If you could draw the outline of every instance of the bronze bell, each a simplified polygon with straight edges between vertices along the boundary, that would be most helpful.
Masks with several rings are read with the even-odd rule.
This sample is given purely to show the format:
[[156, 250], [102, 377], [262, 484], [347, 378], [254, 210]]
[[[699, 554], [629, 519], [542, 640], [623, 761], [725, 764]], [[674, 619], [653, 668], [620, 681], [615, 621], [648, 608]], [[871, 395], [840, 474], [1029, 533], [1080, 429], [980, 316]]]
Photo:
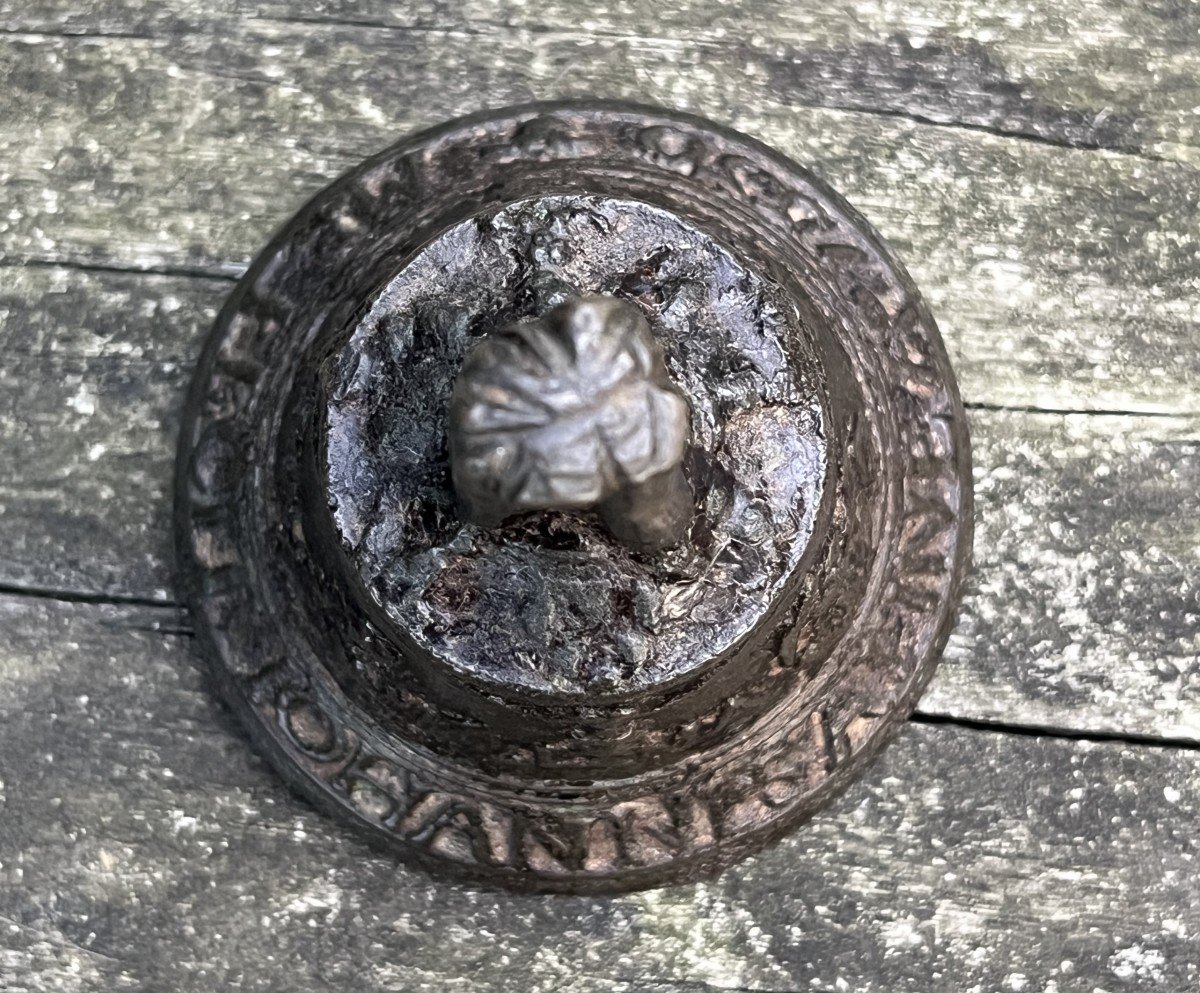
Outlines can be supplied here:
[[177, 486], [178, 548], [189, 604], [220, 685], [257, 744], [295, 788], [396, 851], [433, 869], [506, 885], [544, 890], [617, 891], [699, 877], [739, 860], [814, 813], [856, 774], [911, 711], [945, 644], [969, 559], [972, 483], [966, 427], [952, 372], [934, 323], [911, 281], [862, 217], [806, 170], [750, 138], [687, 115], [610, 103], [534, 105], [475, 115], [405, 139], [354, 169], [310, 202], [259, 256], [222, 311], [197, 369], [183, 427]]

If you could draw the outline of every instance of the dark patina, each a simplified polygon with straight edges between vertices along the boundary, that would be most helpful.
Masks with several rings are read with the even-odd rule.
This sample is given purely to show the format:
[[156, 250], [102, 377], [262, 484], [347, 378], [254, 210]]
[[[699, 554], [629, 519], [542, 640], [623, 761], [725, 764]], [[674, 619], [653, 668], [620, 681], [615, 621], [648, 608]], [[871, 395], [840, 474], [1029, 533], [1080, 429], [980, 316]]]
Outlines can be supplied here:
[[658, 345], [638, 307], [611, 296], [573, 296], [544, 314], [508, 325], [473, 342], [458, 376], [451, 399], [449, 450], [452, 475], [464, 520], [492, 527], [515, 514], [535, 510], [598, 510], [612, 534], [635, 551], [656, 552], [680, 544], [692, 520], [693, 494], [681, 470], [689, 433], [689, 407], [667, 375]]
[[965, 424], [944, 349], [915, 288], [860, 216], [803, 169], [747, 138], [686, 116], [605, 103], [525, 107], [478, 116], [407, 139], [348, 174], [310, 203], [262, 254], [221, 314], [197, 374], [185, 417], [177, 491], [179, 550], [186, 592], [223, 690], [265, 752], [296, 787], [402, 853], [430, 866], [527, 889], [618, 890], [695, 877], [741, 858], [824, 805], [910, 712], [945, 643], [969, 552], [970, 482]]

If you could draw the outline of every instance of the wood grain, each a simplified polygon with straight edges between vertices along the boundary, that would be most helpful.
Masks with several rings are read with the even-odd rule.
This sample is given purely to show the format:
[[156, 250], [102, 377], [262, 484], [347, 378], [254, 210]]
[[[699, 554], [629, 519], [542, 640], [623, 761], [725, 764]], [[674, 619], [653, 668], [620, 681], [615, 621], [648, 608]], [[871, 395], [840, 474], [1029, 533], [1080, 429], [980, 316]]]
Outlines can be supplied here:
[[380, 0], [327, 0], [305, 4], [302, 10], [286, 0], [200, 0], [125, 0], [115, 3], [57, 0], [6, 0], [0, 7], [11, 31], [159, 38], [246, 26], [349, 27], [387, 34], [451, 33], [479, 38], [482, 46], [508, 36], [539, 50], [564, 39], [582, 48], [590, 41], [614, 41], [702, 63], [728, 52], [744, 56], [744, 77], [766, 77], [796, 103], [908, 116], [935, 124], [976, 128], [1065, 144], [1129, 150], [1194, 162], [1199, 130], [1193, 111], [1200, 91], [1200, 54], [1194, 41], [1200, 18], [1194, 4], [1170, 0], [1134, 5], [1108, 0], [1080, 0], [1067, 9], [1048, 0], [980, 4], [965, 0], [917, 0], [899, 7], [881, 0], [821, 7], [778, 0], [714, 4], [699, 0], [678, 0], [668, 5], [639, 0], [590, 5], [583, 17], [573, 0], [518, 5], [498, 0], [414, 0], [401, 4]]
[[[1200, 633], [1200, 213], [1200, 7], [1191, 2], [860, 0], [848, 5], [556, 0], [532, 3], [362, 0], [0, 0], [0, 590], [0, 649], [0, 987], [7, 990], [416, 989], [868, 991], [1178, 992], [1200, 986], [1200, 909], [1193, 828], [1199, 809]], [[772, 851], [709, 884], [607, 900], [522, 898], [437, 884], [369, 852], [281, 789], [208, 695], [171, 590], [168, 481], [181, 391], [208, 324], [248, 260], [300, 203], [347, 167], [408, 131], [474, 109], [537, 98], [588, 95], [645, 100], [697, 111], [761, 137], [814, 168], [879, 226], [921, 285], [946, 335], [969, 409], [977, 460], [977, 571], [950, 649], [916, 724], [832, 810]]]
[[976, 566], [960, 619], [935, 682], [921, 704], [926, 712], [1047, 728], [1086, 729], [1200, 739], [1200, 419], [982, 412], [972, 414], [975, 450]]
[[1195, 988], [1200, 901], [1194, 885], [1195, 838], [1188, 826], [1200, 813], [1200, 753], [1159, 748], [1072, 742], [914, 725], [833, 808], [776, 848], [708, 883], [612, 899], [522, 897], [438, 883], [375, 854], [283, 790], [211, 701], [185, 640], [153, 630], [171, 620], [169, 611], [4, 598], [0, 610], [8, 637], [0, 651], [0, 780], [0, 936], [0, 985], [9, 990], [313, 991], [374, 989], [604, 991], [653, 989], [851, 990], [887, 993], [978, 990], [1181, 990]]
[[561, 34], [483, 37], [451, 31], [394, 32], [250, 20], [231, 33], [187, 33], [169, 39], [15, 36], [0, 41], [0, 76], [10, 97], [0, 109], [0, 154], [10, 208], [0, 218], [0, 258], [237, 275], [274, 229], [306, 198], [355, 161], [411, 130], [469, 110], [539, 97], [593, 95], [667, 102], [736, 125], [790, 153], [840, 189], [888, 237], [926, 292], [947, 338], [969, 401], [1066, 409], [1195, 412], [1200, 360], [1189, 335], [1199, 315], [1200, 172], [1179, 163], [1004, 137], [982, 130], [927, 126], [907, 116], [809, 107], [792, 100], [772, 79], [745, 72], [750, 55], [721, 48], [694, 65], [655, 46], [597, 36], [589, 53]]
[[[1059, 728], [1200, 739], [1200, 531], [1200, 418], [975, 410], [971, 415], [976, 467], [976, 565], [961, 619], [938, 677], [922, 704], [930, 714]], [[0, 372], [0, 459], [11, 468], [0, 482], [0, 535], [7, 552], [0, 561], [0, 586], [112, 599], [172, 601], [170, 485], [178, 410], [194, 356], [229, 285], [228, 280], [16, 266], [0, 291], [0, 314], [6, 314], [0, 347], [9, 358]]]
[[0, 267], [0, 395], [0, 460], [6, 467], [0, 478], [0, 585], [120, 598], [167, 600], [173, 596], [170, 557], [171, 469], [179, 411], [191, 368], [205, 330], [232, 284], [222, 280], [138, 275], [53, 268]]

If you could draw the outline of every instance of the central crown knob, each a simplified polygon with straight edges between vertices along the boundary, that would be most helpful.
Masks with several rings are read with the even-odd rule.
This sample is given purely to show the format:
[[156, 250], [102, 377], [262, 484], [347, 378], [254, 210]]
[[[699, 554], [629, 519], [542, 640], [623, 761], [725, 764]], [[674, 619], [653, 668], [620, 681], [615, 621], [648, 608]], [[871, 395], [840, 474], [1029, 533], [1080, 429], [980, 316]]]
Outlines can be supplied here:
[[635, 550], [654, 551], [680, 543], [693, 517], [693, 497], [681, 467], [690, 428], [688, 403], [669, 379], [661, 351], [645, 319], [633, 305], [609, 296], [585, 296], [564, 303], [540, 317], [511, 324], [476, 340], [466, 356], [451, 396], [449, 441], [452, 477], [464, 516], [471, 522], [490, 527], [517, 513], [539, 510], [597, 510], [614, 536]]

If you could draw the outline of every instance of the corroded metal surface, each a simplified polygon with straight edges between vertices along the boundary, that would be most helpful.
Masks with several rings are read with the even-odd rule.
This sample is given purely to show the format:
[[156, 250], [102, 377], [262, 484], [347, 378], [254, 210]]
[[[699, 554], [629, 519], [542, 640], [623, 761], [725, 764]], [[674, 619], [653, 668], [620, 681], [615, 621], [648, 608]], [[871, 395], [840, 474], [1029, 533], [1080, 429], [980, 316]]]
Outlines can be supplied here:
[[466, 521], [492, 526], [515, 514], [532, 510], [584, 510], [597, 508], [614, 535], [635, 550], [653, 552], [679, 544], [692, 520], [693, 497], [682, 471], [690, 421], [687, 403], [669, 380], [658, 346], [637, 307], [610, 296], [571, 297], [543, 315], [506, 326], [474, 342], [459, 373], [452, 396], [449, 447], [452, 477]]
[[[259, 744], [293, 784], [417, 861], [516, 886], [587, 890], [631, 889], [713, 871], [749, 853], [822, 806], [885, 740], [915, 702], [947, 637], [969, 550], [970, 494], [966, 433], [951, 373], [932, 321], [912, 285], [860, 217], [804, 170], [748, 139], [684, 116], [608, 104], [522, 108], [460, 121], [402, 142], [350, 173], [310, 204], [259, 258], [223, 311], [198, 370], [184, 426], [178, 480], [178, 534], [188, 596], [223, 689]], [[376, 488], [336, 478], [338, 445], [354, 441], [336, 425], [338, 364], [381, 286], [393, 286], [441, 234], [520, 202], [544, 211], [554, 198], [596, 197], [590, 211], [647, 203], [755, 276], [781, 317], [778, 330], [746, 364], [694, 366], [666, 340], [667, 363], [692, 408], [694, 433], [705, 389], [719, 409], [726, 390], [758, 377], [768, 390], [802, 380], [809, 398], [776, 406], [809, 417], [819, 475], [799, 502], [809, 515], [752, 599], [757, 607], [723, 649], [695, 651], [639, 681], [622, 671], [598, 687], [577, 671], [545, 686], [468, 664], [397, 611], [399, 587], [380, 589], [362, 566], [393, 507], [374, 508], [356, 545], [340, 501], [330, 514], [328, 494]], [[643, 273], [599, 265], [576, 291], [614, 293], [638, 307], [654, 328], [687, 302], [661, 292], [652, 254]], [[393, 373], [420, 381], [423, 359], [443, 369], [445, 342], [463, 343], [495, 327], [446, 327], [418, 310], [420, 335]], [[711, 559], [731, 587], [755, 544], [730, 538]], [[442, 606], [452, 614], [488, 588], [474, 577], [443, 583]], [[429, 501], [424, 521], [450, 544], [475, 540]], [[534, 248], [539, 287], [562, 276], [562, 260]], [[710, 446], [738, 448], [734, 418], [716, 417]], [[747, 434], [782, 445], [791, 433], [761, 416]], [[691, 467], [698, 505], [719, 489], [710, 477]], [[746, 492], [767, 492], [775, 448]], [[526, 524], [499, 544], [537, 543]], [[710, 606], [702, 576], [692, 613]], [[556, 549], [549, 531], [541, 550], [578, 556], [579, 549]]]
[[[808, 333], [777, 291], [710, 237], [659, 207], [589, 194], [521, 200], [454, 225], [421, 247], [377, 297], [325, 373], [328, 484], [338, 536], [363, 584], [417, 645], [467, 677], [544, 692], [596, 695], [648, 688], [682, 676], [745, 638], [789, 587], [817, 521], [824, 483], [826, 450], [818, 361]], [[683, 465], [689, 495], [687, 539], [656, 555], [637, 555], [593, 514], [566, 513], [514, 516], [501, 527], [462, 527], [447, 456], [453, 385], [471, 346], [507, 323], [544, 315], [570, 298], [593, 292], [617, 294], [646, 321], [689, 405], [691, 437]], [[388, 697], [406, 681], [387, 656], [357, 662], [344, 677], [370, 682], [369, 709], [385, 722], [399, 704]]]

